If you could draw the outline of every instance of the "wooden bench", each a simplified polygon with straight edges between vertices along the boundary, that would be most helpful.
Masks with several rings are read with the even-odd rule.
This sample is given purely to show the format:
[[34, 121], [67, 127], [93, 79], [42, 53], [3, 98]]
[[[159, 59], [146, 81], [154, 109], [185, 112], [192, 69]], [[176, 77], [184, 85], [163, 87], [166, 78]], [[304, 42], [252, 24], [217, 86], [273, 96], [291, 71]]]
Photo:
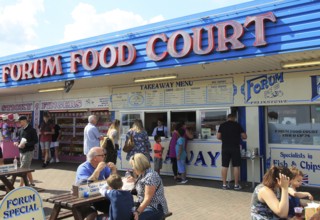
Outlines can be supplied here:
[[[68, 218], [73, 216], [73, 214], [71, 210], [66, 210], [64, 211], [60, 211], [58, 217], [56, 219], [58, 220]], [[49, 220], [50, 219], [50, 215], [48, 216], [46, 216], [46, 220]]]

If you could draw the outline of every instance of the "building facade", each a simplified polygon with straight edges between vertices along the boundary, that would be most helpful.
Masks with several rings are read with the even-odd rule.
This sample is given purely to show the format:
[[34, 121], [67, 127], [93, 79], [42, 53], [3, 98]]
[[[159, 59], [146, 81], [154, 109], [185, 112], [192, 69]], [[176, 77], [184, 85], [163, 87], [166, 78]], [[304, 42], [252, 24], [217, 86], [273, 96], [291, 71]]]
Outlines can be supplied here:
[[[183, 120], [194, 133], [194, 140], [188, 143], [188, 176], [198, 178], [221, 179], [221, 143], [215, 137], [218, 127], [230, 112], [237, 113], [238, 120], [248, 133], [248, 140], [240, 146], [249, 153], [256, 152], [264, 160], [254, 159], [254, 166], [251, 160], [243, 160], [241, 179], [260, 182], [264, 170], [273, 165], [296, 166], [305, 173], [305, 184], [312, 186], [320, 186], [317, 176], [320, 171], [319, 157], [320, 137], [320, 76], [319, 72], [320, 50], [320, 2], [311, 0], [287, 0], [270, 2], [256, 1], [197, 14], [64, 44], [0, 58], [1, 73], [0, 88], [0, 110], [3, 114], [28, 112], [35, 126], [41, 121], [41, 114], [48, 110], [62, 126], [65, 139], [63, 150], [66, 159], [80, 161], [84, 159], [81, 155], [81, 136], [88, 114], [98, 114], [101, 118], [100, 123], [101, 133], [105, 133], [112, 120], [116, 118], [121, 120], [121, 131], [124, 135], [135, 118], [141, 118], [150, 136], [160, 117], [171, 131], [176, 123]], [[122, 151], [118, 168], [125, 169], [129, 166]], [[171, 175], [169, 160], [165, 160], [163, 173]], [[58, 88], [63, 90], [47, 93], [39, 93], [40, 90]], [[170, 138], [162, 140], [167, 150]]]

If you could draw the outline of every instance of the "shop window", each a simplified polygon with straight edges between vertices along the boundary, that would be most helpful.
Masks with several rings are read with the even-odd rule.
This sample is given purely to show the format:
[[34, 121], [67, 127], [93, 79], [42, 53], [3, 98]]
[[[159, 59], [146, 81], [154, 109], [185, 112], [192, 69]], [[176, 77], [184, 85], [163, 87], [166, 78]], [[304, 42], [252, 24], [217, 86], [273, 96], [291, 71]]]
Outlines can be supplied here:
[[312, 145], [320, 143], [320, 133], [319, 135], [320, 117], [319, 115], [320, 111], [320, 106], [275, 106], [273, 107], [268, 107], [267, 112], [268, 120], [267, 118], [268, 136], [268, 142], [272, 144], [280, 143], [283, 144], [293, 144]]
[[140, 113], [123, 113], [121, 116], [121, 130], [122, 128], [121, 134], [126, 134], [130, 128], [131, 128], [134, 121], [134, 120], [139, 119], [141, 119], [141, 117]]
[[145, 115], [145, 128], [149, 136], [153, 136], [152, 135], [154, 128], [158, 126], [158, 120], [161, 120], [163, 122], [163, 126], [167, 126], [167, 112], [151, 112], [153, 113], [146, 112]]
[[216, 110], [214, 111], [202, 111], [201, 114], [201, 128], [200, 133], [202, 138], [206, 139], [207, 138], [213, 138], [216, 134], [219, 128], [219, 125], [226, 121], [228, 112], [227, 110]]

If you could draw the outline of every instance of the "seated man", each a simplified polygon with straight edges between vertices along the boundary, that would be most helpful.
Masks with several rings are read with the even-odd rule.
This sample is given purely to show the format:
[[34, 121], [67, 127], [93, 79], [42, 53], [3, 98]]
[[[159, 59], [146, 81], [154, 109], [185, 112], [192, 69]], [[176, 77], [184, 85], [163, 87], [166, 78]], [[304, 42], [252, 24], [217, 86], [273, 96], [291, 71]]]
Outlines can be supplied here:
[[[90, 182], [94, 181], [107, 179], [111, 173], [116, 175], [117, 171], [116, 167], [113, 162], [105, 163], [104, 161], [104, 157], [106, 156], [103, 149], [99, 147], [94, 147], [90, 149], [90, 151], [86, 154], [87, 159], [84, 163], [80, 164], [78, 168], [77, 167], [76, 178], [76, 185], [82, 184], [86, 184], [88, 181]], [[96, 211], [107, 213], [109, 212], [110, 201], [104, 200], [106, 201], [98, 202], [94, 203], [93, 206], [94, 207]], [[83, 209], [82, 209], [84, 211], [83, 214], [85, 216], [91, 212], [87, 210]]]

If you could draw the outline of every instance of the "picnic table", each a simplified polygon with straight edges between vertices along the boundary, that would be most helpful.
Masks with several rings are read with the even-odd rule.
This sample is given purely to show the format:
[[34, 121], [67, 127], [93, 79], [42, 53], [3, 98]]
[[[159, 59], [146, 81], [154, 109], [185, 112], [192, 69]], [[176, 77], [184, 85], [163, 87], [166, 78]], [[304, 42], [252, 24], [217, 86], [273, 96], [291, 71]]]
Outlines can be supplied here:
[[[6, 172], [0, 172], [0, 179], [3, 184], [4, 185], [0, 185], [0, 190], [2, 190], [8, 192], [9, 192], [14, 189], [14, 184], [17, 177], [19, 177], [23, 178], [25, 185], [25, 186], [29, 186], [29, 182], [27, 177], [27, 173], [32, 172], [34, 172], [34, 169], [20, 168], [18, 168], [18, 169]], [[11, 176], [11, 180], [10, 178]]]
[[[61, 219], [73, 216], [75, 220], [81, 220], [84, 218], [81, 214], [81, 209], [82, 207], [86, 207], [92, 204], [92, 203], [102, 201], [107, 199], [104, 196], [98, 195], [86, 198], [76, 196], [70, 193], [66, 193], [58, 195], [49, 198], [45, 198], [42, 200], [54, 204], [54, 206], [50, 216], [48, 219], [51, 220]], [[61, 210], [65, 208], [65, 211]]]

